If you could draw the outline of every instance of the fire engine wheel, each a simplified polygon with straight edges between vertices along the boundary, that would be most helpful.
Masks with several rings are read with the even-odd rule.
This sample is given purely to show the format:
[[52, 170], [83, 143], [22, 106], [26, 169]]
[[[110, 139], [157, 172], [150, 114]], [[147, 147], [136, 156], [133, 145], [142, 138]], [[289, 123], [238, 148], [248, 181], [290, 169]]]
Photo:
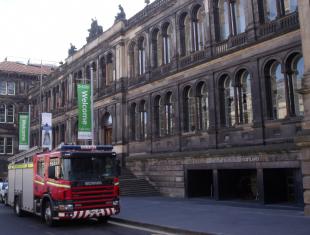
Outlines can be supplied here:
[[14, 207], [14, 211], [17, 216], [21, 217], [23, 216], [23, 212], [20, 205], [19, 198], [16, 198], [15, 200]]
[[97, 220], [99, 223], [103, 223], [104, 224], [108, 222], [109, 216], [106, 216], [102, 217], [98, 217]]
[[53, 213], [52, 207], [50, 202], [48, 200], [45, 205], [44, 215], [45, 223], [49, 226], [54, 226], [55, 224], [55, 222], [52, 217]]

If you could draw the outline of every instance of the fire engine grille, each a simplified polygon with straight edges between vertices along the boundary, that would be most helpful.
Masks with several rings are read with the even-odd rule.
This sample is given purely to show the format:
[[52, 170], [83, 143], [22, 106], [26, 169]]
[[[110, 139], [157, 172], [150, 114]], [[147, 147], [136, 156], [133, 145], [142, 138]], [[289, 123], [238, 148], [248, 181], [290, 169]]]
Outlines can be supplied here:
[[115, 196], [114, 193], [113, 186], [82, 186], [80, 187], [76, 187], [72, 188], [72, 198], [74, 203], [75, 209], [76, 210], [80, 210], [93, 209], [100, 208], [113, 207], [112, 202]]

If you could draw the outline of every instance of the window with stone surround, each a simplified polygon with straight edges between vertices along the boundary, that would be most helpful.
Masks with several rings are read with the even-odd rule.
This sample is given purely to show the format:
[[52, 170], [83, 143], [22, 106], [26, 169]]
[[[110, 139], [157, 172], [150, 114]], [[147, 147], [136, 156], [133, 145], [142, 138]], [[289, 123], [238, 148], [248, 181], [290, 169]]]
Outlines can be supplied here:
[[290, 103], [290, 112], [291, 116], [303, 116], [304, 114], [304, 107], [302, 95], [300, 91], [301, 91], [302, 87], [302, 81], [304, 74], [304, 60], [301, 54], [297, 53], [293, 53], [293, 54], [289, 56], [286, 62], [286, 77], [288, 80], [288, 85], [289, 95], [288, 99]]
[[172, 92], [168, 92], [166, 95], [165, 100], [165, 108], [164, 112], [165, 120], [165, 134], [168, 135], [172, 135], [174, 131], [175, 126], [174, 117], [174, 110], [173, 97]]
[[188, 86], [184, 88], [183, 97], [183, 108], [184, 132], [192, 132], [196, 130], [196, 121], [195, 123], [196, 117], [196, 111], [195, 98], [193, 92], [193, 88], [190, 86]]
[[15, 95], [15, 82], [9, 81], [0, 81], [0, 95]]
[[106, 61], [104, 56], [103, 55], [100, 59], [99, 65], [100, 69], [100, 78], [99, 85], [100, 83], [100, 88], [104, 87], [106, 84], [106, 74], [107, 76], [106, 69]]
[[141, 140], [145, 140], [147, 137], [147, 119], [148, 119], [146, 103], [144, 99], [140, 102], [139, 113], [140, 132], [140, 138]]
[[136, 130], [137, 128], [136, 121], [137, 107], [136, 103], [132, 103], [130, 107], [130, 128], [131, 136], [130, 134], [131, 140], [136, 140], [137, 138], [137, 130]]
[[158, 28], [157, 28], [153, 30], [152, 35], [152, 41], [151, 45], [152, 49], [152, 67], [155, 68], [156, 68], [162, 65], [162, 43], [161, 36], [160, 32]]
[[7, 137], [6, 140], [5, 153], [8, 154], [13, 154], [13, 139], [11, 137]]
[[196, 51], [202, 50], [204, 49], [205, 39], [205, 27], [204, 22], [205, 16], [204, 9], [201, 5], [197, 4], [193, 9], [192, 16], [192, 30], [193, 46], [193, 50]]
[[0, 137], [0, 154], [13, 154], [13, 138], [11, 137]]
[[15, 106], [10, 104], [6, 105], [7, 104], [0, 104], [0, 123], [14, 123]]
[[0, 123], [5, 123], [6, 121], [6, 105], [4, 104], [0, 104]]
[[236, 123], [236, 112], [237, 114], [236, 106], [236, 102], [235, 98], [234, 87], [232, 83], [232, 79], [227, 75], [222, 75], [219, 81], [220, 106], [220, 110], [221, 122], [222, 126], [229, 127], [233, 127]]
[[237, 73], [236, 82], [237, 101], [238, 113], [237, 111], [238, 117], [238, 124], [245, 124], [252, 123], [253, 119], [252, 97], [251, 85], [252, 81], [252, 80], [251, 76], [248, 71], [244, 70], [242, 70]]
[[162, 99], [160, 95], [157, 95], [154, 100], [154, 128], [155, 136], [158, 137], [162, 136], [164, 132], [164, 128], [162, 115], [163, 113], [163, 104]]
[[183, 13], [182, 13], [179, 19], [179, 28], [180, 46], [180, 55], [181, 57], [189, 55], [191, 52], [191, 20], [189, 15], [185, 12]]
[[146, 71], [146, 50], [145, 52], [146, 45], [146, 41], [144, 37], [140, 37], [138, 41], [138, 59], [139, 71], [139, 75], [143, 75]]
[[172, 38], [173, 32], [171, 24], [167, 22], [167, 23], [164, 24], [162, 28], [162, 34], [163, 48], [162, 53], [163, 51], [163, 60], [164, 64], [167, 64], [171, 62], [173, 50], [172, 52]]
[[197, 95], [196, 99], [197, 105], [197, 110], [198, 124], [197, 129], [200, 130], [207, 130], [209, 126], [209, 117], [208, 98], [208, 90], [207, 86], [205, 82], [200, 82], [197, 87]]
[[4, 137], [0, 137], [0, 154], [4, 154], [5, 152], [5, 138]]
[[286, 89], [284, 73], [283, 75], [281, 68], [281, 64], [278, 62], [273, 60], [268, 63], [267, 64], [265, 68], [266, 95], [267, 97], [267, 107], [268, 115], [270, 119], [282, 119], [286, 117], [287, 115], [286, 90], [285, 92], [285, 88]]
[[14, 109], [15, 109], [14, 105], [7, 105], [7, 109], [6, 114], [7, 112], [6, 118], [6, 122], [9, 123], [14, 123], [14, 112], [15, 114]]
[[260, 7], [260, 8], [263, 12], [263, 18], [262, 20], [266, 22], [275, 20], [276, 19], [281, 17], [292, 13], [297, 11], [298, 4], [298, 0], [262, 0], [264, 1], [259, 1]]
[[106, 58], [106, 84], [109, 85], [114, 81], [114, 76], [113, 59], [113, 55], [112, 53], [108, 53], [107, 57]]
[[7, 82], [7, 94], [10, 95], [15, 95], [15, 82]]
[[7, 82], [5, 81], [0, 81], [0, 95], [6, 95], [7, 93]]
[[230, 36], [235, 36], [246, 31], [246, 18], [245, 14], [247, 7], [248, 1], [246, 0], [218, 0], [218, 4], [217, 13], [218, 17], [216, 18], [217, 24], [219, 28], [218, 33], [219, 31], [219, 35], [218, 37], [220, 41], [226, 40]]
[[136, 75], [136, 64], [135, 62], [136, 58], [136, 54], [135, 50], [136, 50], [135, 42], [132, 42], [129, 46], [128, 54], [129, 62], [129, 76], [130, 78], [134, 78]]

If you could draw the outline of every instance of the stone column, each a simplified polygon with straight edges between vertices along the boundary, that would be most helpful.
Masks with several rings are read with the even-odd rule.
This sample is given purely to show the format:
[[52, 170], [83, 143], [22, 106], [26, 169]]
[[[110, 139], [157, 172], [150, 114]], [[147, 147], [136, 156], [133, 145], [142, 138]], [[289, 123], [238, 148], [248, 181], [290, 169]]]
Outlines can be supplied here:
[[310, 8], [310, 0], [298, 0], [298, 9], [300, 25], [301, 36], [302, 42], [302, 49], [304, 61], [304, 74], [302, 87], [303, 87], [301, 92], [303, 96], [304, 106], [304, 111], [303, 132], [303, 136], [297, 138], [297, 144], [302, 147], [301, 157], [301, 161], [303, 178], [304, 198], [304, 202], [305, 206], [304, 209], [305, 215], [310, 216], [310, 26], [309, 22]]

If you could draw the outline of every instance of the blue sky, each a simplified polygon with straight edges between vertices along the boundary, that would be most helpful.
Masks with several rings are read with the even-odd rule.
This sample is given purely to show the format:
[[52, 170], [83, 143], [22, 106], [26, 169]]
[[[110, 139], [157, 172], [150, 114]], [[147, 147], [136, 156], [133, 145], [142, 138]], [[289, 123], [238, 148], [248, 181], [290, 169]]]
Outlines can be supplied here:
[[96, 18], [101, 26], [102, 25], [104, 30], [112, 26], [116, 15], [119, 12], [118, 5], [122, 5], [128, 18], [132, 16], [145, 6], [144, 0], [46, 0], [0, 0], [0, 28], [1, 32], [0, 41], [0, 62], [7, 56], [9, 60], [20, 61], [25, 61], [29, 59], [34, 62], [38, 62], [41, 60], [48, 62], [55, 62], [64, 61], [71, 42], [79, 49], [85, 44], [92, 18]]

